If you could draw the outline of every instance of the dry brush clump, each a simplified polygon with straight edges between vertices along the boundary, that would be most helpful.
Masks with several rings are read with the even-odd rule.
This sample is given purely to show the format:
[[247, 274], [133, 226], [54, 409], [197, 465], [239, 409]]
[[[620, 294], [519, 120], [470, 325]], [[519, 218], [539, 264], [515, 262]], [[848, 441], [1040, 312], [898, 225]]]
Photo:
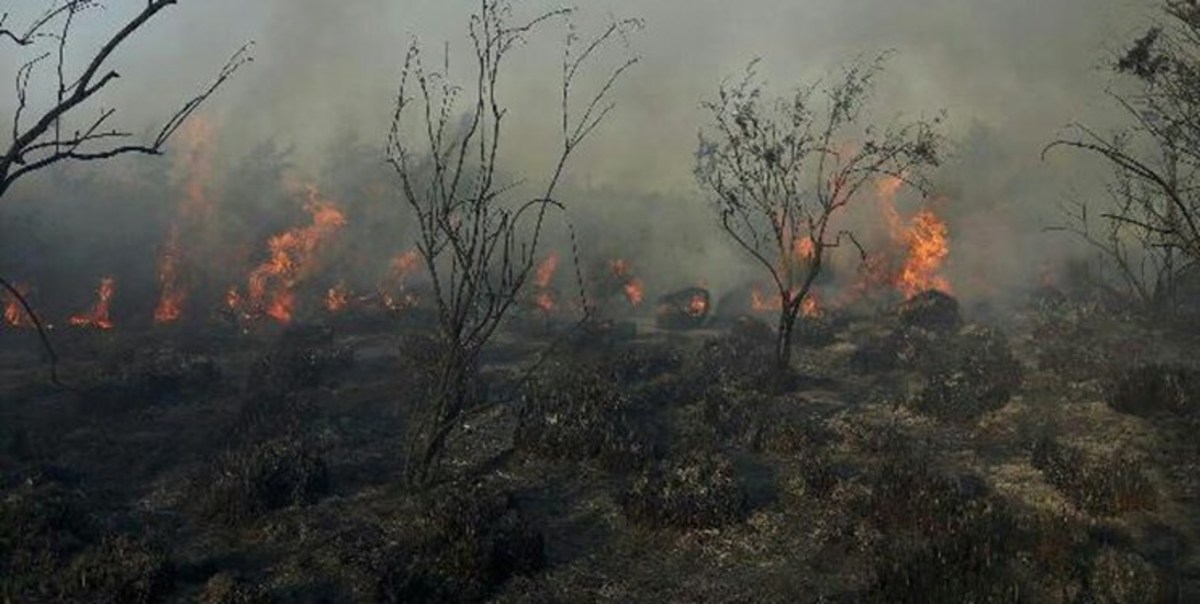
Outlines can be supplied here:
[[236, 525], [254, 521], [268, 512], [290, 506], [311, 504], [327, 493], [330, 487], [329, 475], [324, 461], [315, 447], [304, 439], [293, 437], [284, 437], [229, 452], [217, 460], [193, 484], [194, 502], [201, 515], [229, 525]]
[[1006, 338], [995, 329], [976, 326], [971, 326], [961, 331], [946, 343], [945, 347], [921, 363], [924, 380], [906, 403], [920, 413], [944, 420], [959, 421], [974, 421], [983, 415], [1004, 407], [1021, 386], [1024, 371], [1013, 355]]
[[577, 461], [593, 460], [610, 470], [626, 470], [641, 467], [653, 460], [658, 452], [660, 439], [653, 416], [625, 394], [624, 387], [610, 367], [590, 362], [566, 359], [552, 361], [532, 376], [524, 386], [523, 399], [514, 439], [518, 449], [546, 458]]
[[222, 372], [216, 361], [209, 355], [189, 353], [169, 348], [129, 350], [108, 359], [90, 378], [80, 395], [88, 410], [107, 413], [123, 410], [139, 409], [149, 406], [183, 401], [213, 393], [221, 387]]
[[740, 522], [749, 512], [747, 493], [741, 477], [732, 459], [722, 453], [697, 451], [679, 458], [664, 460], [635, 477], [622, 498], [622, 505], [628, 517], [635, 522], [655, 527], [690, 529], [714, 528]]
[[1159, 494], [1148, 473], [1145, 460], [1129, 451], [1119, 449], [1103, 455], [1091, 454], [1082, 449], [1048, 437], [1036, 441], [1031, 452], [1031, 464], [1077, 508], [1097, 516], [1111, 516], [1138, 511], [1155, 509], [1158, 504]]
[[121, 604], [146, 604], [164, 601], [174, 587], [176, 569], [160, 549], [140, 539], [126, 535], [119, 535], [105, 538], [96, 546], [84, 551], [73, 562], [69, 571], [69, 582], [66, 587], [71, 599], [86, 602]]
[[1128, 369], [1108, 384], [1107, 404], [1116, 411], [1144, 418], [1162, 414], [1181, 416], [1197, 415], [1200, 411], [1200, 371], [1180, 365], [1160, 364], [1148, 364]]

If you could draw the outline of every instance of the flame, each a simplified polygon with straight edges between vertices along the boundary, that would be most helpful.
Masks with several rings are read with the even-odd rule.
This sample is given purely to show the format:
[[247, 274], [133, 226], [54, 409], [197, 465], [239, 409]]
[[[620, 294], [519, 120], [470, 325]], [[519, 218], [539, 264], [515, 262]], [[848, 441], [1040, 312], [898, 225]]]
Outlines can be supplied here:
[[801, 304], [801, 315], [807, 318], [815, 318], [821, 316], [822, 309], [819, 297], [815, 291], [810, 291]]
[[180, 233], [184, 228], [193, 227], [210, 219], [214, 207], [206, 188], [212, 177], [212, 149], [213, 127], [210, 121], [199, 116], [195, 116], [184, 124], [179, 133], [183, 148], [178, 168], [186, 174], [184, 185], [184, 200], [179, 207], [178, 216], [171, 226], [158, 258], [158, 277], [160, 288], [160, 297], [154, 313], [154, 323], [159, 324], [174, 322], [181, 318], [188, 292], [181, 273], [185, 252]]
[[[250, 273], [248, 280], [248, 302], [252, 309], [264, 313], [282, 323], [291, 322], [295, 309], [295, 287], [314, 271], [319, 250], [346, 224], [345, 216], [332, 202], [322, 199], [315, 188], [308, 187], [308, 201], [305, 209], [312, 215], [312, 224], [271, 237], [268, 242], [269, 258]], [[235, 297], [239, 307], [243, 302], [239, 294]]]
[[644, 301], [644, 287], [642, 281], [636, 277], [632, 276], [630, 264], [626, 261], [622, 259], [616, 259], [610, 262], [610, 269], [614, 277], [622, 282], [622, 289], [626, 298], [632, 306], [638, 306]]
[[947, 280], [938, 274], [945, 259], [949, 255], [948, 242], [948, 229], [944, 222], [928, 208], [923, 208], [912, 219], [910, 228], [906, 233], [908, 252], [906, 260], [898, 277], [897, 287], [908, 299], [925, 290], [935, 289], [950, 294], [950, 286]]
[[548, 288], [557, 270], [560, 261], [557, 252], [551, 252], [539, 265], [536, 270], [535, 281], [535, 285], [540, 288]]
[[[4, 319], [5, 323], [12, 327], [17, 328], [28, 327], [33, 325], [32, 321], [28, 316], [16, 296], [6, 291], [4, 298]], [[29, 291], [28, 286], [21, 284], [15, 284], [14, 287], [23, 296], [27, 296]]]
[[170, 323], [179, 319], [182, 315], [183, 304], [187, 296], [179, 280], [179, 268], [181, 252], [179, 238], [179, 230], [177, 225], [172, 225], [166, 242], [158, 260], [158, 274], [161, 291], [159, 301], [154, 313], [154, 323], [159, 324]]
[[406, 291], [408, 278], [419, 268], [420, 256], [418, 250], [412, 249], [397, 255], [392, 259], [388, 273], [383, 281], [378, 287], [378, 292], [384, 306], [391, 310], [397, 311], [416, 306], [418, 301], [415, 295]]
[[[905, 225], [894, 202], [896, 195], [904, 183], [902, 177], [888, 176], [879, 181], [876, 187], [882, 211], [887, 222], [893, 245], [904, 250], [904, 262], [887, 280], [906, 298], [910, 298], [925, 290], [936, 289], [947, 293], [951, 291], [949, 282], [939, 274], [949, 252], [947, 226], [929, 206], [920, 209]], [[860, 276], [860, 286], [865, 287], [883, 280], [880, 273], [887, 268], [884, 259], [876, 257]]]
[[110, 311], [111, 301], [115, 291], [115, 280], [110, 277], [103, 278], [97, 291], [97, 301], [86, 314], [76, 315], [69, 318], [69, 323], [74, 326], [85, 327], [95, 327], [99, 329], [108, 330], [114, 326], [110, 318]]
[[333, 313], [339, 312], [345, 309], [349, 303], [350, 293], [344, 282], [339, 282], [336, 286], [328, 289], [325, 302], [327, 310]]
[[537, 307], [544, 312], [549, 312], [555, 309], [556, 303], [552, 294], [548, 292], [544, 291], [536, 294], [534, 298], [534, 302]]
[[707, 313], [709, 302], [707, 296], [699, 292], [692, 295], [687, 306], [687, 310], [688, 314], [694, 317], [702, 317]]
[[[783, 298], [778, 294], [767, 296], [758, 284], [754, 284], [751, 289], [751, 311], [762, 313], [780, 311], [783, 307]], [[816, 289], [811, 289], [801, 303], [800, 310], [802, 316], [809, 318], [819, 317], [822, 313], [822, 307]], [[797, 292], [793, 291], [790, 295], [794, 298]]]

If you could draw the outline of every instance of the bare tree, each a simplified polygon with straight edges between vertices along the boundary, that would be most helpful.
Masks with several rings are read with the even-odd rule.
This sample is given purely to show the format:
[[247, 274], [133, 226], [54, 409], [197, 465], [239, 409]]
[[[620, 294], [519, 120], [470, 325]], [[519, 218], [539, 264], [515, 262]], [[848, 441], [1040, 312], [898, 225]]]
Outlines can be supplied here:
[[850, 232], [833, 227], [834, 216], [855, 198], [862, 188], [882, 176], [893, 176], [921, 190], [927, 190], [920, 169], [937, 165], [940, 140], [935, 128], [942, 118], [882, 127], [859, 125], [877, 75], [881, 72], [886, 55], [869, 62], [852, 63], [831, 86], [822, 87], [818, 84], [801, 87], [790, 97], [765, 101], [755, 68], [758, 60], [750, 64], [740, 82], [720, 85], [717, 98], [703, 103], [712, 121], [707, 131], [701, 131], [695, 169], [696, 180], [709, 193], [724, 231], [769, 274], [780, 300], [775, 354], [779, 370], [786, 371], [790, 365], [792, 334], [806, 297], [822, 269], [828, 251], [848, 241], [862, 251]]
[[[518, 303], [535, 265], [548, 213], [565, 208], [555, 196], [571, 156], [615, 108], [609, 97], [617, 81], [638, 59], [629, 55], [604, 73], [593, 91], [579, 97], [580, 80], [606, 47], [619, 42], [628, 50], [628, 34], [641, 26], [637, 20], [616, 20], [594, 38], [583, 41], [569, 25], [562, 66], [559, 126], [560, 148], [534, 199], [514, 199], [519, 182], [505, 181], [499, 171], [508, 112], [499, 90], [511, 53], [550, 20], [570, 19], [571, 9], [553, 10], [526, 21], [514, 22], [511, 5], [503, 0], [481, 0], [468, 25], [474, 52], [473, 86], [465, 90], [449, 81], [449, 49], [439, 71], [426, 68], [421, 48], [415, 41], [407, 52], [388, 141], [388, 158], [400, 180], [404, 200], [414, 213], [420, 231], [417, 247], [431, 280], [439, 324], [440, 347], [435, 380], [427, 407], [421, 409], [411, 434], [407, 460], [407, 480], [417, 485], [431, 480], [449, 434], [464, 418], [489, 405], [477, 391], [480, 354], [511, 309]], [[465, 97], [468, 104], [461, 114], [459, 101]]]
[[[76, 75], [68, 74], [67, 57], [72, 51], [72, 35], [80, 17], [101, 4], [96, 0], [53, 0], [42, 13], [25, 27], [12, 29], [10, 12], [0, 11], [0, 45], [14, 45], [30, 55], [16, 72], [16, 101], [10, 129], [11, 137], [0, 158], [0, 200], [16, 181], [35, 172], [63, 162], [101, 160], [128, 154], [160, 155], [179, 127], [241, 67], [252, 59], [244, 45], [224, 65], [215, 79], [168, 117], [150, 140], [131, 143], [132, 133], [110, 126], [115, 108], [100, 108], [89, 117], [75, 123], [98, 93], [110, 87], [121, 75], [111, 64], [112, 55], [129, 39], [165, 9], [177, 4], [179, 0], [149, 0], [137, 14], [89, 54], [82, 72]], [[0, 285], [19, 302], [34, 324], [51, 362], [52, 377], [56, 382], [54, 353], [40, 318], [19, 290], [6, 280], [0, 278]], [[30, 92], [37, 70], [48, 63], [54, 74], [45, 80], [52, 88], [49, 103], [37, 108]]]
[[1055, 147], [1070, 147], [1098, 155], [1110, 164], [1115, 174], [1108, 188], [1110, 198], [1095, 215], [1107, 223], [1105, 237], [1095, 237], [1086, 223], [1086, 205], [1074, 204], [1079, 209], [1068, 214], [1072, 224], [1065, 227], [1101, 250], [1114, 264], [1137, 298], [1152, 310], [1171, 311], [1177, 307], [1176, 284], [1183, 275], [1196, 269], [1200, 254], [1200, 147], [1200, 6], [1189, 0], [1166, 0], [1161, 23], [1133, 42], [1111, 66], [1122, 77], [1119, 88], [1106, 91], [1130, 119], [1129, 127], [1109, 134], [1079, 123], [1070, 126], [1068, 135], [1051, 142], [1043, 151], [1043, 157]]

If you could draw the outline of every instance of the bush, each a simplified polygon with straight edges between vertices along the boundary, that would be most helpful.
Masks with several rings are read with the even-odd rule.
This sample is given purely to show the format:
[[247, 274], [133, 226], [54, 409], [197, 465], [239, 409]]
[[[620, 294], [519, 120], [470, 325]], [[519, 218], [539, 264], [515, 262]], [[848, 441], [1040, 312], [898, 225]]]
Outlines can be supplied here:
[[317, 388], [325, 384], [332, 376], [353, 366], [354, 362], [354, 349], [347, 347], [333, 347], [289, 346], [281, 342], [274, 350], [259, 358], [254, 364], [248, 377], [247, 391], [252, 394], [290, 393]]
[[252, 520], [266, 512], [289, 506], [313, 503], [329, 490], [328, 472], [323, 461], [303, 440], [296, 438], [281, 438], [227, 454], [217, 462], [197, 486], [200, 490], [199, 501], [203, 513], [207, 516], [234, 525]]
[[1131, 511], [1154, 509], [1157, 499], [1153, 485], [1143, 471], [1141, 461], [1137, 458], [1119, 451], [1101, 458], [1089, 457], [1080, 450], [1060, 443], [1051, 438], [1043, 438], [1034, 444], [1031, 460], [1033, 467], [1041, 471], [1046, 480], [1060, 491], [1078, 508], [1095, 515], [1114, 515]]
[[908, 405], [920, 413], [945, 420], [972, 421], [1005, 405], [1021, 385], [1023, 370], [1013, 356], [1005, 338], [993, 329], [972, 326], [956, 336], [943, 351], [925, 358], [922, 364], [925, 375], [924, 382], [909, 399]]
[[1118, 412], [1143, 417], [1148, 417], [1162, 413], [1181, 415], [1195, 414], [1200, 408], [1200, 372], [1179, 366], [1156, 364], [1148, 364], [1126, 371], [1109, 386], [1107, 401], [1109, 406]]
[[897, 310], [898, 317], [902, 325], [909, 327], [917, 327], [933, 331], [952, 333], [961, 326], [962, 322], [958, 303], [956, 299], [942, 292], [935, 290], [927, 290], [901, 303]]
[[206, 582], [204, 589], [199, 598], [200, 604], [270, 604], [276, 600], [262, 587], [228, 573], [219, 573]]
[[76, 553], [86, 547], [92, 527], [82, 495], [52, 483], [45, 485], [24, 485], [4, 494], [0, 502], [0, 600], [9, 601], [47, 600], [56, 583], [56, 575]]
[[554, 361], [533, 376], [525, 386], [522, 406], [514, 439], [518, 448], [551, 459], [580, 460], [596, 460], [608, 469], [623, 470], [642, 466], [656, 455], [657, 434], [653, 431], [653, 418], [635, 408], [612, 373], [592, 364]]
[[174, 570], [164, 554], [138, 539], [124, 535], [104, 539], [99, 545], [84, 552], [72, 562], [70, 573], [71, 582], [67, 589], [82, 601], [121, 604], [140, 604], [162, 601], [174, 586]]
[[387, 553], [377, 560], [383, 566], [375, 571], [378, 582], [377, 601], [461, 602], [482, 600], [511, 577], [535, 572], [545, 565], [544, 541], [541, 534], [529, 526], [514, 497], [506, 493], [498, 493], [481, 486], [450, 485], [427, 495], [423, 500], [423, 510], [411, 522], [405, 536], [406, 542], [392, 545]]
[[1103, 603], [1148, 602], [1163, 602], [1171, 600], [1164, 579], [1159, 571], [1147, 561], [1135, 553], [1122, 551], [1111, 547], [1104, 547], [1093, 556], [1087, 579], [1088, 601]]
[[722, 454], [697, 452], [681, 459], [661, 462], [634, 479], [623, 500], [623, 506], [628, 516], [637, 522], [659, 527], [702, 529], [722, 526], [742, 521], [748, 512], [747, 494], [731, 460]]

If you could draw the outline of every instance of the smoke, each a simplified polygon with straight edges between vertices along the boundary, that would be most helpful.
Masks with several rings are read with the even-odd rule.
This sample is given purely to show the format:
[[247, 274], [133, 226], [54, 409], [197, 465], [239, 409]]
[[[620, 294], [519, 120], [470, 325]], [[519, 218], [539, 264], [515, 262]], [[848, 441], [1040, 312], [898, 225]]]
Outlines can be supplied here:
[[[691, 172], [697, 131], [704, 119], [699, 102], [757, 56], [772, 92], [780, 94], [824, 76], [852, 58], [895, 50], [875, 97], [876, 120], [929, 116], [945, 109], [954, 153], [936, 177], [952, 235], [950, 278], [961, 295], [997, 296], [1031, 283], [1037, 273], [1076, 251], [1075, 243], [1041, 229], [1059, 221], [1056, 206], [1073, 189], [1085, 197], [1095, 192], [1095, 165], [1065, 154], [1041, 161], [1040, 150], [1065, 125], [1078, 119], [1103, 126], [1112, 123], [1113, 109], [1104, 97], [1106, 55], [1138, 31], [1155, 4], [1120, 0], [912, 0], [752, 0], [736, 3], [714, 0], [591, 0], [576, 17], [581, 32], [595, 31], [614, 17], [643, 17], [646, 28], [633, 42], [642, 62], [615, 89], [616, 111], [571, 163], [565, 198], [587, 253], [598, 258], [626, 256], [661, 289], [704, 282], [717, 289], [741, 283], [755, 270], [720, 233]], [[299, 211], [291, 206], [273, 219], [256, 217], [272, 204], [295, 204], [278, 191], [255, 191], [245, 169], [270, 149], [283, 150], [278, 169], [315, 181], [337, 181], [332, 196], [366, 208], [367, 188], [392, 186], [382, 165], [383, 144], [405, 48], [417, 36], [431, 61], [440, 59], [443, 41], [450, 42], [452, 72], [468, 84], [466, 16], [476, 3], [434, 0], [329, 2], [322, 0], [187, 0], [168, 10], [113, 58], [123, 77], [96, 105], [118, 107], [120, 124], [138, 133], [152, 127], [203, 85], [238, 46], [253, 39], [255, 60], [203, 109], [216, 128], [217, 180], [242, 183], [224, 190], [226, 209], [243, 204], [236, 233], [247, 241], [225, 241], [251, 257], [268, 233]], [[87, 282], [104, 270], [96, 253], [55, 251], [80, 244], [62, 236], [83, 237], [105, 250], [102, 241], [121, 240], [124, 258], [151, 251], [161, 240], [178, 198], [166, 176], [165, 181], [129, 189], [157, 198], [104, 202], [108, 215], [98, 214], [96, 196], [37, 178], [22, 184], [4, 201], [2, 231], [18, 230], [16, 218], [37, 223], [46, 256], [32, 257], [10, 238], [2, 265], [33, 278], [51, 262], [84, 261], [70, 270], [88, 271]], [[556, 148], [557, 87], [565, 27], [550, 23], [512, 60], [504, 96], [512, 110], [504, 153], [506, 170], [535, 180], [546, 173]], [[115, 0], [81, 23], [72, 65], [140, 8], [141, 2]], [[369, 249], [392, 250], [412, 245], [408, 228], [374, 228], [370, 236], [384, 239]], [[130, 161], [108, 167], [125, 183], [143, 173]], [[533, 0], [516, 3], [518, 13], [531, 15], [556, 4]], [[0, 68], [13, 74], [21, 58], [5, 55]], [[12, 99], [0, 99], [0, 115], [12, 115]], [[371, 165], [351, 168], [349, 159]], [[561, 228], [556, 244], [567, 245]]]

